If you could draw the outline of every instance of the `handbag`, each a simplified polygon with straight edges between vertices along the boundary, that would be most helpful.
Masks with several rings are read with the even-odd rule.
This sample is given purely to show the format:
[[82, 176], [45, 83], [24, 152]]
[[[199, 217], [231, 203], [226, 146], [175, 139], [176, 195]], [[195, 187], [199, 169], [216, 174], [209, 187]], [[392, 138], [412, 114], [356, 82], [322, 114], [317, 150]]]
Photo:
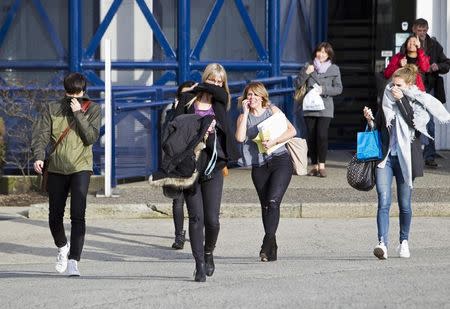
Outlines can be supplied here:
[[305, 81], [305, 83], [296, 89], [294, 95], [294, 99], [298, 104], [302, 104], [305, 94], [306, 96], [307, 88], [307, 84]]
[[295, 137], [290, 139], [286, 144], [286, 147], [289, 152], [293, 166], [293, 175], [307, 175], [307, 162], [308, 164], [307, 155], [307, 144], [305, 139]]
[[[57, 147], [67, 135], [73, 126], [75, 122], [76, 121], [72, 121], [65, 129], [61, 134], [56, 142], [48, 153], [47, 157], [44, 161], [41, 178], [40, 185], [40, 190], [43, 194], [48, 192], [48, 172], [49, 158], [51, 154], [55, 151]], [[91, 103], [91, 101], [87, 101], [82, 105], [81, 112], [85, 113], [88, 109]]]
[[357, 150], [356, 159], [364, 161], [377, 160], [382, 159], [382, 151], [380, 135], [378, 130], [368, 130], [368, 127], [366, 125], [366, 131], [357, 133]]
[[353, 156], [347, 167], [347, 181], [350, 186], [360, 191], [369, 191], [376, 185], [375, 175], [377, 161], [364, 161], [358, 160], [356, 156]]
[[317, 111], [324, 110], [325, 108], [323, 100], [319, 92], [318, 87], [320, 87], [316, 84], [314, 84], [313, 88], [307, 92], [303, 100], [303, 110], [306, 111]]

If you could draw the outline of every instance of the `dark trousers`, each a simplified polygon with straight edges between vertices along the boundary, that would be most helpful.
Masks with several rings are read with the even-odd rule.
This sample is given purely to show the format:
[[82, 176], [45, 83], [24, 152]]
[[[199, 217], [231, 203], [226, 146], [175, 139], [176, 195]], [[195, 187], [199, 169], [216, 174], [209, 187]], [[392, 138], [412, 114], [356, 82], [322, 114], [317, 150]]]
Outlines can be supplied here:
[[67, 197], [69, 192], [71, 193], [70, 204], [71, 233], [70, 240], [71, 246], [68, 258], [79, 261], [84, 244], [85, 230], [85, 221], [86, 199], [91, 175], [91, 171], [84, 171], [67, 175], [53, 173], [49, 173], [48, 180], [49, 208], [49, 225], [56, 247], [63, 247], [67, 242], [63, 221]]
[[332, 118], [326, 117], [305, 117], [305, 121], [307, 129], [308, 134], [307, 138], [308, 150], [308, 155], [310, 158], [312, 164], [325, 163], [326, 161], [328, 146], [328, 131], [330, 124]]
[[178, 198], [174, 199], [173, 198], [172, 207], [172, 211], [175, 230], [175, 236], [181, 236], [183, 232], [184, 222], [184, 210], [183, 212], [184, 197], [182, 193]]
[[293, 168], [290, 156], [287, 153], [282, 155], [274, 157], [262, 166], [252, 168], [252, 179], [260, 201], [262, 213], [262, 218], [265, 234], [270, 237], [275, 236], [278, 227], [280, 216], [280, 204], [290, 182], [293, 172]]
[[216, 244], [220, 228], [219, 217], [223, 186], [223, 178], [222, 171], [220, 170], [213, 173], [213, 177], [209, 180], [202, 182], [196, 182], [195, 189], [184, 190], [184, 194], [189, 216], [189, 234], [192, 252], [197, 263], [204, 263], [204, 252], [213, 252]]

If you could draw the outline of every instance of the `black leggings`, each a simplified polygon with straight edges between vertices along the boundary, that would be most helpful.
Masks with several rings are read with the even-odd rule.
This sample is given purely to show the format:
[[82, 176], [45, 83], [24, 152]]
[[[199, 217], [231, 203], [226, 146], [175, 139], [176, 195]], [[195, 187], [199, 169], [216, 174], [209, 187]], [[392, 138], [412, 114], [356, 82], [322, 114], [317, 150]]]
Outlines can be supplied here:
[[70, 240], [70, 248], [69, 259], [80, 260], [82, 250], [84, 245], [85, 229], [85, 222], [86, 200], [90, 179], [91, 171], [83, 171], [74, 174], [66, 175], [53, 173], [49, 173], [48, 180], [49, 208], [49, 225], [56, 247], [62, 247], [67, 244], [67, 239], [65, 233], [63, 221], [67, 197], [69, 192], [71, 193], [70, 204], [71, 231]]
[[214, 172], [210, 180], [200, 183], [196, 181], [194, 189], [184, 190], [184, 194], [189, 216], [189, 234], [192, 252], [196, 262], [199, 263], [204, 263], [204, 252], [213, 252], [216, 244], [220, 228], [219, 217], [223, 186], [223, 175], [221, 169]]
[[328, 131], [330, 124], [332, 118], [326, 117], [304, 117], [307, 129], [308, 134], [307, 138], [308, 150], [308, 155], [310, 158], [312, 164], [325, 163], [326, 161], [328, 146]]
[[261, 204], [263, 227], [264, 225], [265, 234], [270, 237], [275, 236], [278, 227], [280, 216], [280, 205], [283, 197], [289, 185], [292, 176], [293, 170], [291, 159], [288, 153], [279, 156], [275, 156], [262, 166], [252, 168], [252, 179], [258, 195]]
[[172, 207], [172, 211], [175, 230], [175, 236], [181, 236], [183, 232], [184, 222], [184, 209], [183, 211], [184, 197], [182, 193], [178, 198], [174, 199], [173, 198]]

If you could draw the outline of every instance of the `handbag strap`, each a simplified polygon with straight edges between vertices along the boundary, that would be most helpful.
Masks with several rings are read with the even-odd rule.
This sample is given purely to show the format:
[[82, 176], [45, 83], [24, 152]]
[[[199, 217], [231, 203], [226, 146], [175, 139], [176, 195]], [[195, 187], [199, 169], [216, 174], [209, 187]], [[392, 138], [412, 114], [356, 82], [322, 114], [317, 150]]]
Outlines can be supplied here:
[[[70, 130], [73, 126], [75, 124], [75, 120], [73, 120], [69, 125], [69, 126], [65, 128], [65, 129], [61, 134], [56, 142], [51, 149], [51, 151], [47, 154], [49, 155], [53, 153], [56, 149], [57, 147], [68, 134]], [[91, 104], [91, 101], [86, 101], [81, 107], [81, 112], [84, 113], [87, 111]]]
[[217, 140], [216, 142], [217, 136], [216, 138], [217, 133], [215, 133], [214, 136], [214, 147], [212, 156], [208, 164], [204, 173], [204, 175], [209, 176], [212, 172], [215, 167], [217, 159]]

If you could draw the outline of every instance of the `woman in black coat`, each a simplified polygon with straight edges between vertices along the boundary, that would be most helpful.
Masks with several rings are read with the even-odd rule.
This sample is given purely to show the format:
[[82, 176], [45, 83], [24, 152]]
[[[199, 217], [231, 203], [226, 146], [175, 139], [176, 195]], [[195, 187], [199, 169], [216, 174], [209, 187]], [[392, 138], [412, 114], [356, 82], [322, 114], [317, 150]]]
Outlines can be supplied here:
[[206, 147], [199, 160], [199, 168], [200, 176], [192, 188], [184, 190], [184, 194], [189, 216], [189, 233], [192, 251], [196, 264], [195, 281], [202, 282], [206, 281], [206, 276], [212, 276], [215, 269], [213, 257], [213, 251], [215, 247], [220, 229], [219, 216], [223, 185], [223, 177], [222, 170], [226, 167], [227, 162], [237, 160], [239, 156], [234, 135], [230, 130], [228, 119], [228, 110], [230, 103], [230, 97], [228, 88], [226, 71], [220, 64], [212, 63], [206, 67], [202, 77], [202, 83], [194, 85], [191, 91], [182, 93], [179, 104], [176, 109], [176, 115], [187, 114], [194, 114], [202, 116], [213, 116], [214, 120], [207, 132]]

